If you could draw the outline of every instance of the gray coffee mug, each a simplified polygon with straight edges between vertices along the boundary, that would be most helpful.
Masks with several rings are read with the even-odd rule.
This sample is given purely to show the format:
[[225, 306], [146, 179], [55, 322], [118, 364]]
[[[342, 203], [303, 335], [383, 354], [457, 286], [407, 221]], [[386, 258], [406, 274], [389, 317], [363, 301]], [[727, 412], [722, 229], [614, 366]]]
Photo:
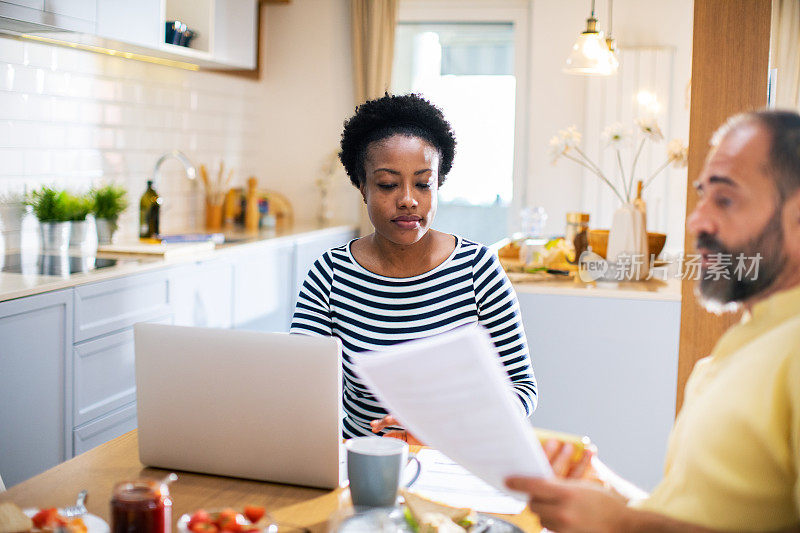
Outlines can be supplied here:
[[345, 444], [347, 452], [347, 466], [351, 498], [354, 506], [380, 507], [389, 507], [395, 504], [402, 473], [411, 461], [417, 462], [416, 472], [410, 481], [405, 484], [406, 488], [412, 485], [421, 474], [421, 464], [415, 456], [409, 457], [408, 444], [398, 439], [377, 437], [359, 437], [348, 440]]

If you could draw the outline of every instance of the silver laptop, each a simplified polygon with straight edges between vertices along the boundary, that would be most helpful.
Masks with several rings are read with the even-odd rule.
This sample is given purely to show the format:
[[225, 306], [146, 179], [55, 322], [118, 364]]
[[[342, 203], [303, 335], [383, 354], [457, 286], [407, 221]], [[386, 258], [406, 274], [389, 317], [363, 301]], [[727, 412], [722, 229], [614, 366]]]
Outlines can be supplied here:
[[147, 324], [136, 324], [134, 328], [139, 450], [141, 463], [157, 467], [333, 489], [339, 482], [339, 468], [341, 381], [341, 349], [338, 339], [284, 334]]

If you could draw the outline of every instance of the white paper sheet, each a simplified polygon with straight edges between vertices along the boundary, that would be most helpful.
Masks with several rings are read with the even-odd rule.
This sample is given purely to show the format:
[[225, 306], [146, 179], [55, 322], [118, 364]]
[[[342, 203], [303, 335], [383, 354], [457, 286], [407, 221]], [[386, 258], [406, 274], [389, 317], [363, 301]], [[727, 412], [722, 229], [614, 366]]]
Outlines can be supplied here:
[[496, 489], [504, 491], [504, 479], [511, 475], [549, 477], [553, 475], [548, 461], [527, 420], [521, 412], [510, 381], [498, 357], [488, 334], [482, 327], [464, 327], [438, 336], [393, 346], [386, 351], [360, 354], [355, 360], [356, 370], [391, 413], [397, 417], [409, 431], [427, 445], [440, 451]]
[[430, 499], [457, 507], [467, 507], [479, 512], [502, 514], [519, 514], [525, 507], [527, 503], [494, 488], [472, 474], [437, 450], [425, 449], [416, 454], [422, 465], [422, 473], [410, 490]]

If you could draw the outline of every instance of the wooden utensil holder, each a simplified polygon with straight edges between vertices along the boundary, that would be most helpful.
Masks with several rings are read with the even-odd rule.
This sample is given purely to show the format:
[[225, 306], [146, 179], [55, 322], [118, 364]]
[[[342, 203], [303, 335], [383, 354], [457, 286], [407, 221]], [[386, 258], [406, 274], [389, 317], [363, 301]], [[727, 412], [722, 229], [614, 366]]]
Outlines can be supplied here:
[[206, 199], [205, 208], [205, 228], [210, 231], [218, 231], [222, 229], [223, 209], [223, 203], [213, 203]]

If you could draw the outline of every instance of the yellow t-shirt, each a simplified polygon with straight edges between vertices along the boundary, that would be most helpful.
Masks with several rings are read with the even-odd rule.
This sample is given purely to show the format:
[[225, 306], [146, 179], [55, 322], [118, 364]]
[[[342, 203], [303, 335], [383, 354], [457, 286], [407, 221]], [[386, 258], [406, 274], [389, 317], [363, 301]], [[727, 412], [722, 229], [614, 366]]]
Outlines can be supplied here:
[[698, 361], [686, 385], [684, 405], [670, 436], [665, 467], [665, 477], [648, 498], [638, 503], [637, 507], [707, 527], [735, 531], [772, 530], [800, 524], [800, 287], [793, 287], [755, 305], [750, 313], [721, 337], [710, 356]]

